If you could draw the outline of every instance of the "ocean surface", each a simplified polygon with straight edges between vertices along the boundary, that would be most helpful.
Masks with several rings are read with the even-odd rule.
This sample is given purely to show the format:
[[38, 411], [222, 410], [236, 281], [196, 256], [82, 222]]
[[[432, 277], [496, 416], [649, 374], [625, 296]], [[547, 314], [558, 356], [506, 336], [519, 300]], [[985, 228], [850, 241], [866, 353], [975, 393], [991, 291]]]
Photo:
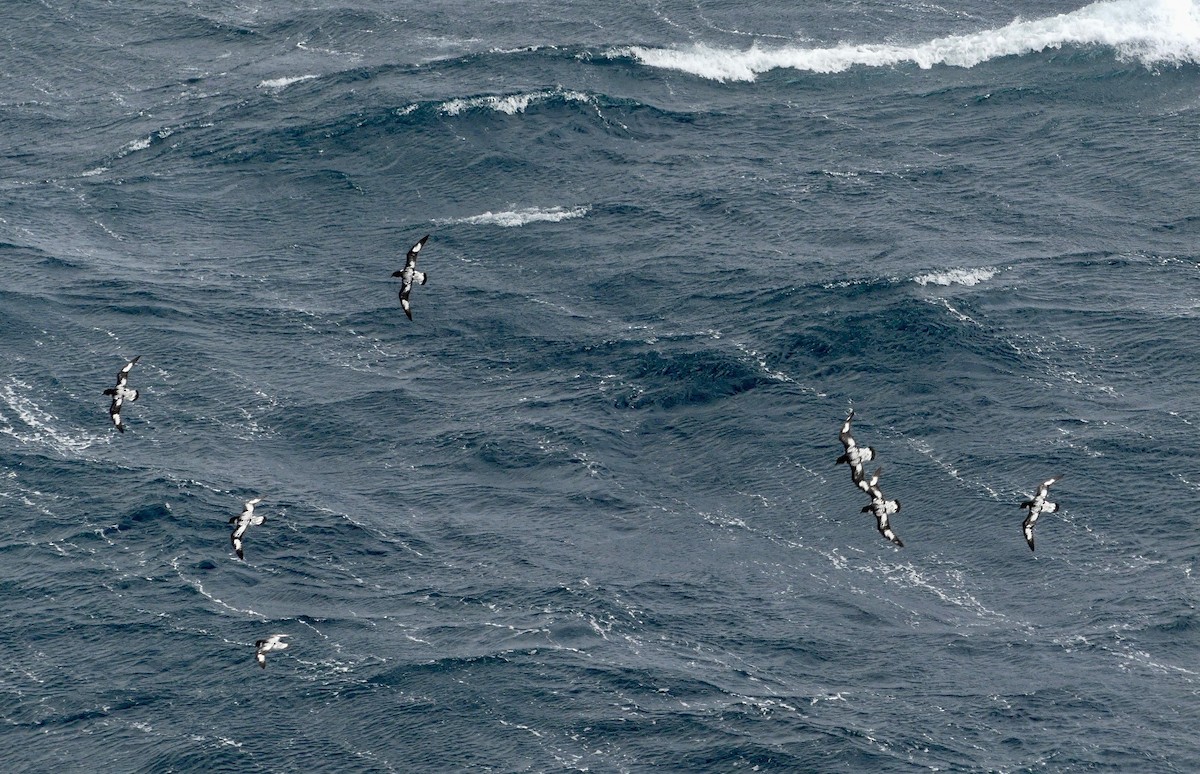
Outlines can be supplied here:
[[[1200, 468], [1200, 4], [1191, 0], [839, 0], [825, 3], [646, 0], [583, 3], [343, 0], [45, 0], [4, 5], [0, 68], [0, 770], [16, 772], [921, 772], [1195, 772], [1200, 770]], [[857, 441], [875, 448], [901, 549], [882, 538], [839, 456], [838, 428], [853, 407]], [[1020, 502], [1052, 475], [1058, 511], [1038, 521], [1036, 553], [1022, 539]], [[124, 434], [113, 429], [103, 391], [134, 355]], [[391, 275], [425, 233], [410, 323]], [[233, 555], [228, 520], [256, 495], [266, 522], [247, 531], [244, 562]], [[254, 642], [278, 632], [291, 644], [257, 667]]]

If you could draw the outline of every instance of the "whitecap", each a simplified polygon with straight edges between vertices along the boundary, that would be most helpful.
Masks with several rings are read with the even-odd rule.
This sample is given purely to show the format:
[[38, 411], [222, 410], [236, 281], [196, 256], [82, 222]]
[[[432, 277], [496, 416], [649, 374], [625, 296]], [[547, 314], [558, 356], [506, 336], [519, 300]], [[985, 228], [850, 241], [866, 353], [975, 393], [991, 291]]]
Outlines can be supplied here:
[[503, 95], [489, 95], [451, 100], [439, 105], [438, 111], [444, 114], [455, 116], [467, 111], [477, 109], [488, 109], [510, 115], [522, 113], [531, 105], [558, 97], [573, 102], [589, 102], [593, 99], [585, 93], [570, 90], [556, 89], [551, 90]]
[[156, 138], [161, 140], [171, 136], [175, 131], [170, 128], [163, 128], [147, 136], [129, 142], [122, 146], [117, 153], [117, 158], [123, 158], [132, 153], [144, 150], [150, 147]]
[[151, 146], [151, 137], [147, 135], [147, 137], [132, 141], [123, 146], [119, 155], [123, 155], [145, 149]]
[[263, 80], [258, 83], [256, 88], [274, 90], [278, 91], [296, 83], [318, 78], [321, 76], [309, 74], [300, 76], [287, 76], [274, 79]]
[[609, 50], [609, 58], [630, 57], [647, 66], [680, 71], [718, 81], [753, 81], [761, 73], [783, 68], [820, 73], [840, 73], [855, 66], [880, 67], [915, 64], [925, 70], [939, 64], [967, 68], [998, 58], [1023, 55], [1070, 46], [1104, 46], [1114, 49], [1121, 58], [1139, 61], [1145, 65], [1200, 63], [1200, 10], [1193, 3], [1180, 0], [1110, 0], [1093, 3], [1073, 12], [1034, 20], [1017, 19], [1003, 27], [967, 34], [946, 36], [913, 45], [845, 43], [826, 48], [784, 47], [767, 49], [753, 44], [747, 51], [698, 43], [686, 48], [666, 49], [637, 46]]
[[972, 286], [993, 278], [998, 272], [994, 267], [983, 267], [974, 269], [951, 269], [919, 275], [912, 278], [913, 281], [922, 286], [933, 285], [948, 286], [954, 284]]
[[503, 227], [517, 227], [536, 222], [559, 222], [564, 220], [582, 217], [590, 211], [589, 206], [580, 206], [569, 209], [558, 206], [545, 209], [535, 207], [494, 213], [490, 211], [478, 215], [454, 219], [441, 219], [433, 221], [440, 225], [450, 224], [491, 225]]

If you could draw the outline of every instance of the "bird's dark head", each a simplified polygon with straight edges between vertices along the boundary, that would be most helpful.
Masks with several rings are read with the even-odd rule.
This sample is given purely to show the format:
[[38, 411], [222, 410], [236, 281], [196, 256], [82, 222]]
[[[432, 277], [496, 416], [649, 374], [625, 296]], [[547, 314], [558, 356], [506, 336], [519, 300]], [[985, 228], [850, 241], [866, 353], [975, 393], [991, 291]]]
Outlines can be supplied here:
[[403, 270], [397, 270], [390, 276], [395, 277], [399, 277], [403, 275]]

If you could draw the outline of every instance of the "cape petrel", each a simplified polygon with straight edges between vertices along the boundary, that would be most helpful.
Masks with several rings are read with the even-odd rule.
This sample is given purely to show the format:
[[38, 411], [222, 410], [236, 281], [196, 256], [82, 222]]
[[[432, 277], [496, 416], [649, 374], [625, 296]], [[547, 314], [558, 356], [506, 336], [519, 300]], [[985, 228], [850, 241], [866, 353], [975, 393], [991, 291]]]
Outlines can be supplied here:
[[880, 479], [882, 468], [877, 468], [869, 478], [865, 476], [855, 482], [859, 488], [871, 497], [871, 504], [863, 507], [860, 512], [873, 514], [876, 518], [878, 531], [886, 538], [899, 547], [903, 547], [903, 543], [890, 527], [889, 516], [900, 511], [900, 501], [886, 499], [878, 484]]
[[257, 640], [255, 643], [256, 651], [255, 658], [260, 667], [266, 669], [266, 654], [272, 651], [288, 649], [289, 644], [281, 640], [289, 635], [285, 634], [273, 634], [267, 638]]
[[230, 517], [229, 524], [237, 524], [231, 534], [231, 542], [239, 559], [244, 560], [243, 543], [242, 538], [249, 526], [257, 526], [265, 523], [265, 516], [254, 514], [255, 505], [262, 501], [263, 497], [256, 497], [245, 502], [244, 509], [240, 516]]
[[128, 375], [132, 368], [140, 359], [140, 355], [130, 360], [120, 371], [117, 376], [116, 385], [103, 391], [104, 395], [111, 396], [112, 400], [109, 411], [111, 420], [118, 431], [124, 433], [126, 429], [121, 417], [121, 410], [125, 401], [132, 402], [136, 401], [139, 395], [138, 391], [128, 386]]
[[1021, 503], [1019, 507], [1028, 509], [1029, 513], [1023, 522], [1022, 529], [1025, 539], [1031, 550], [1034, 550], [1034, 526], [1042, 513], [1054, 513], [1058, 508], [1057, 504], [1047, 500], [1049, 487], [1062, 478], [1061, 473], [1041, 483], [1032, 499]]
[[851, 467], [852, 480], [857, 484], [864, 476], [863, 464], [875, 458], [875, 452], [873, 447], [863, 447], [858, 445], [851, 434], [851, 423], [854, 417], [854, 411], [852, 407], [840, 430], [839, 438], [846, 451], [836, 460], [835, 464], [847, 464]]
[[871, 504], [863, 507], [861, 513], [873, 513], [877, 522], [877, 529], [881, 535], [900, 548], [905, 545], [890, 527], [889, 517], [899, 511], [901, 506], [899, 500], [886, 500], [877, 488], [873, 490]]
[[408, 251], [404, 268], [393, 273], [391, 277], [400, 277], [403, 281], [399, 296], [402, 307], [408, 318], [412, 320], [410, 297], [411, 290], [414, 283], [424, 285], [427, 281], [427, 274], [416, 269], [416, 263], [418, 255], [430, 235], [426, 234]]

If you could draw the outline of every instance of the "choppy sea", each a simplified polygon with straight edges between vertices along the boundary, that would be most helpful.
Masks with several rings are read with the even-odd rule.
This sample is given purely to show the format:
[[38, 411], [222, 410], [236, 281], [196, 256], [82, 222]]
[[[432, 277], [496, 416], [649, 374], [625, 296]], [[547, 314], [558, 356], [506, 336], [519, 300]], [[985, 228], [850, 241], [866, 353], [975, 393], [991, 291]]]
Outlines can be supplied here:
[[[1200, 769], [1200, 581], [1195, 574], [1200, 543], [1200, 6], [1191, 0], [728, 2], [724, 0], [599, 0], [593, 3], [342, 0], [44, 0], [5, 4], [0, 42], [0, 769], [16, 772], [717, 772], [1194, 772]], [[901, 549], [882, 539], [838, 456], [838, 426], [853, 407], [857, 441], [875, 448]], [[1024, 543], [1020, 502], [1052, 475], [1058, 511], [1038, 521], [1036, 553]], [[111, 426], [104, 390], [135, 355], [124, 435]], [[409, 322], [396, 297], [406, 249], [427, 233]], [[227, 521], [262, 496], [239, 562]], [[278, 632], [291, 644], [257, 667], [254, 642]]]

